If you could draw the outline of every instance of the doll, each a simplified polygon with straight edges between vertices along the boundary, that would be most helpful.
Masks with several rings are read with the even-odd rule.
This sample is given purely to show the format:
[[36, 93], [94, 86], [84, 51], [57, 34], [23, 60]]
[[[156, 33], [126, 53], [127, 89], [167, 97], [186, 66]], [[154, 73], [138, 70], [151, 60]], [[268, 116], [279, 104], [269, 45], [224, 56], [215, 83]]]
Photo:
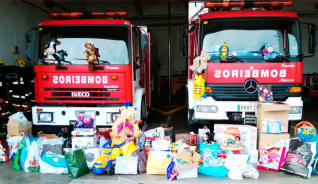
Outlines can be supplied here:
[[275, 55], [273, 46], [271, 44], [265, 43], [264, 47], [262, 51], [264, 58], [264, 60], [273, 59], [277, 56]]

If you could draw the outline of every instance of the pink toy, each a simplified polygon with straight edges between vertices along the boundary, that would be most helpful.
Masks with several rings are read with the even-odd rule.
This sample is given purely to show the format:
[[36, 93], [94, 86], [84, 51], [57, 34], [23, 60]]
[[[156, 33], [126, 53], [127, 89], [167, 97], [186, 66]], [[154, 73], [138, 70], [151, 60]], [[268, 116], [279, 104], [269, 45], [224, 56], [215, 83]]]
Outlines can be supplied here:
[[284, 147], [274, 147], [270, 146], [272, 147], [267, 147], [262, 149], [261, 158], [260, 156], [259, 162], [257, 166], [258, 169], [272, 170], [276, 171], [279, 170], [285, 159], [285, 154], [286, 148]]

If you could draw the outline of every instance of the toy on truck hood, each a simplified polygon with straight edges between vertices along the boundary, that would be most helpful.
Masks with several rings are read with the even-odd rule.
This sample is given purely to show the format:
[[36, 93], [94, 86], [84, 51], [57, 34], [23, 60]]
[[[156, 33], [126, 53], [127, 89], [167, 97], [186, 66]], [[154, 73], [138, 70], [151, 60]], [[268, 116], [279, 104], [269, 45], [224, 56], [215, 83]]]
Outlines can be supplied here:
[[188, 68], [194, 72], [198, 73], [202, 73], [207, 67], [207, 63], [211, 58], [211, 57], [206, 51], [202, 50], [201, 53], [201, 55], [196, 57], [193, 61], [193, 64]]
[[95, 48], [94, 44], [92, 43], [85, 43], [84, 48], [85, 46], [85, 50], [84, 52], [86, 56], [86, 59], [89, 65], [89, 72], [93, 72], [94, 70], [94, 65], [98, 65], [99, 64], [98, 57], [100, 56], [98, 50], [98, 48]]
[[56, 39], [57, 38], [52, 38], [50, 42], [47, 44], [46, 45], [44, 53], [44, 58], [45, 58], [44, 62], [48, 64], [60, 64], [62, 59], [63, 61], [64, 59], [64, 57], [68, 55], [60, 46], [61, 42]]

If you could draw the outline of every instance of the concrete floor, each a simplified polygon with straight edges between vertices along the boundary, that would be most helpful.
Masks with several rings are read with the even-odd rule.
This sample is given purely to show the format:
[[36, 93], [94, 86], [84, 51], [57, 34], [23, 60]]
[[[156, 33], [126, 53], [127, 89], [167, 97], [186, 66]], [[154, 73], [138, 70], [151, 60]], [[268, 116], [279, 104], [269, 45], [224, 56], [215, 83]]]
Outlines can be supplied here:
[[[12, 183], [13, 184], [17, 183], [36, 184], [40, 183], [51, 184], [49, 183], [60, 184], [68, 183], [75, 184], [96, 184], [103, 183], [140, 184], [149, 183], [153, 184], [160, 183], [168, 183], [165, 176], [161, 175], [149, 175], [145, 174], [139, 175], [120, 175], [106, 176], [108, 175], [95, 176], [92, 172], [77, 179], [71, 179], [66, 175], [58, 175], [34, 173], [26, 173], [22, 171], [16, 171], [11, 168], [12, 164], [12, 161], [5, 163], [0, 163], [0, 184]], [[313, 175], [312, 179], [306, 179], [293, 175], [289, 175], [281, 172], [267, 171], [260, 170], [260, 177], [258, 180], [250, 179], [245, 179], [241, 181], [237, 181], [231, 180], [227, 177], [221, 178], [204, 176], [199, 174], [199, 178], [177, 180], [173, 183], [201, 183], [199, 184], [217, 182], [218, 184], [241, 183], [259, 183], [263, 184], [267, 183], [274, 184], [272, 183], [289, 184], [299, 184], [318, 183], [318, 175]], [[159, 126], [161, 123], [169, 121], [171, 125], [175, 127], [175, 132], [182, 132], [187, 130], [186, 125], [186, 113], [184, 110], [176, 113], [169, 118], [156, 115], [155, 114], [150, 118], [151, 126]], [[318, 119], [317, 115], [318, 111], [318, 101], [312, 101], [309, 99], [304, 99], [304, 107], [303, 120], [309, 121], [313, 123], [318, 127]]]

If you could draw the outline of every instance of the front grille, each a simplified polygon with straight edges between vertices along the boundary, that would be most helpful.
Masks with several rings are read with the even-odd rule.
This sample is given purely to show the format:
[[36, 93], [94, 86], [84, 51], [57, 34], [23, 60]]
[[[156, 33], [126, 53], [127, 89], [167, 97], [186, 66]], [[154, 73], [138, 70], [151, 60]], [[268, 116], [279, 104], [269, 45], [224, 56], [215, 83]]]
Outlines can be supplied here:
[[118, 88], [115, 89], [111, 88], [64, 88], [44, 88], [44, 91], [48, 91], [49, 92], [49, 96], [45, 97], [45, 100], [50, 101], [75, 101], [82, 102], [87, 101], [91, 102], [96, 101], [117, 101], [120, 99], [118, 98], [111, 98], [112, 94], [112, 93], [116, 93], [117, 90], [118, 92]]
[[[207, 84], [206, 86], [211, 88], [213, 91], [213, 93], [208, 95], [213, 97], [215, 100], [222, 101], [257, 101], [258, 99], [257, 92], [256, 92], [252, 94], [247, 93], [244, 89], [244, 85], [236, 85], [232, 84], [220, 85], [211, 85]], [[274, 97], [274, 101], [282, 101], [286, 100], [289, 94], [289, 86], [275, 85], [271, 85], [271, 87]]]

